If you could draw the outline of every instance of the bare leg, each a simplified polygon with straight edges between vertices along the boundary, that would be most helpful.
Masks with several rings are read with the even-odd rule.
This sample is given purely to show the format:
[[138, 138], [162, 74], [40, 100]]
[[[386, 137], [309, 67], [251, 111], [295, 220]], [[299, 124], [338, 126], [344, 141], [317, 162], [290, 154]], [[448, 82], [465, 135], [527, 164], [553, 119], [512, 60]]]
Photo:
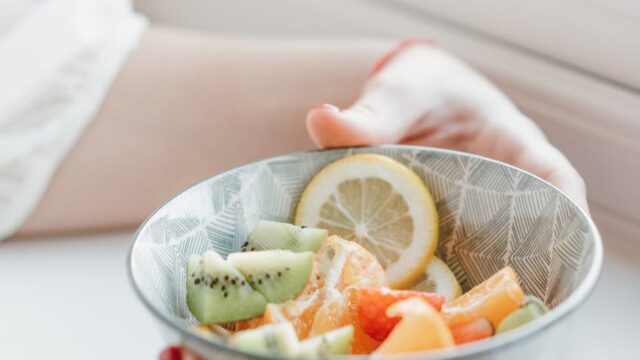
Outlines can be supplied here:
[[20, 231], [19, 235], [125, 227], [137, 224], [164, 200], [192, 183], [221, 171], [249, 161], [281, 153], [312, 148], [305, 127], [305, 114], [313, 104], [326, 102], [346, 106], [357, 98], [368, 73], [375, 61], [390, 45], [386, 42], [276, 41], [220, 38], [166, 29], [153, 28], [143, 38], [137, 51], [133, 53], [112, 87], [97, 117], [58, 171], [40, 205]]

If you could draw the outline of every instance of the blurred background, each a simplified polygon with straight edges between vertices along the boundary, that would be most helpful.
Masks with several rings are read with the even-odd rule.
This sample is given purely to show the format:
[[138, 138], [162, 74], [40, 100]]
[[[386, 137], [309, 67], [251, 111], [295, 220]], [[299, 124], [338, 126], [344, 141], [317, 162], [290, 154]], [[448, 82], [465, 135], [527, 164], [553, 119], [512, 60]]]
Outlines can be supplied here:
[[[540, 0], [536, 2], [415, 0], [326, 0], [322, 1], [278, 0], [265, 1], [253, 0], [137, 0], [134, 7], [155, 23], [223, 34], [274, 37], [381, 37], [396, 39], [411, 37], [431, 38], [482, 71], [513, 99], [521, 109], [540, 124], [552, 142], [566, 154], [586, 180], [591, 210], [605, 241], [605, 265], [601, 283], [587, 305], [582, 309], [584, 322], [575, 325], [576, 337], [584, 343], [574, 342], [575, 358], [637, 358], [634, 344], [639, 318], [629, 304], [640, 297], [637, 279], [640, 275], [640, 131], [640, 2], [633, 0]], [[0, 322], [15, 324], [18, 328], [0, 325], [0, 358], [47, 358], [47, 354], [67, 352], [70, 358], [108, 359], [113, 358], [149, 359], [156, 357], [163, 344], [150, 315], [138, 303], [125, 280], [124, 258], [132, 232], [38, 239], [28, 242], [7, 242], [0, 253], [0, 289], [12, 289], [0, 301]], [[43, 284], [42, 303], [50, 308], [37, 314], [40, 319], [47, 318], [46, 325], [38, 326], [31, 316], [11, 311], [20, 305], [21, 278], [7, 275], [26, 257], [41, 259], [40, 269], [56, 268], [60, 283]], [[80, 301], [70, 293], [65, 297], [51, 296], [46, 292], [71, 287], [88, 279]], [[34, 337], [12, 337], [13, 332], [30, 331]], [[100, 315], [104, 323], [85, 317], [91, 313]], [[620, 310], [626, 307], [631, 315], [622, 317]], [[109, 308], [99, 300], [109, 299]]]
[[634, 0], [578, 0], [522, 2], [508, 2], [496, 0], [465, 2], [435, 0], [346, 0], [305, 1], [285, 0], [260, 1], [256, 0], [225, 1], [199, 0], [182, 1], [179, 6], [172, 0], [134, 0], [136, 8], [154, 22], [220, 34], [277, 37], [376, 37], [397, 38], [420, 37], [433, 39], [483, 72], [514, 100], [520, 108], [538, 122], [550, 138], [570, 159], [587, 181], [590, 205], [598, 219], [610, 214], [637, 226], [640, 220], [640, 189], [636, 186], [640, 171], [640, 5]]

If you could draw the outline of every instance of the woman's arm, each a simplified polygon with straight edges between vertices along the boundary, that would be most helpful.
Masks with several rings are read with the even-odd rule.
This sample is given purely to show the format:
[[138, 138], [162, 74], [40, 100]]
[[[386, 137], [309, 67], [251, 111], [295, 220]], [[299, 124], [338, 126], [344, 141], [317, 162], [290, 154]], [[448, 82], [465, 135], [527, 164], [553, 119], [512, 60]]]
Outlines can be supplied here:
[[166, 198], [198, 180], [228, 168], [259, 158], [312, 147], [305, 130], [305, 112], [316, 103], [337, 104], [316, 107], [307, 114], [307, 128], [316, 145], [323, 147], [363, 145], [399, 142], [459, 149], [504, 161], [529, 171], [553, 183], [587, 209], [585, 189], [580, 175], [528, 117], [521, 113], [500, 90], [464, 63], [442, 50], [420, 42], [407, 42], [376, 66], [377, 72], [368, 80], [369, 71], [389, 46], [386, 42], [245, 40], [213, 37], [153, 28], [144, 38], [116, 81], [95, 121], [59, 170], [40, 206], [22, 229], [21, 234], [121, 227], [137, 224]]
[[95, 119], [58, 170], [38, 208], [19, 231], [19, 235], [119, 228], [138, 224], [167, 198], [196, 181], [226, 169], [264, 157], [313, 147], [305, 129], [305, 116], [308, 109], [318, 102], [328, 102], [346, 106], [356, 99], [373, 63], [391, 44], [379, 41], [257, 40], [216, 37], [157, 27], [149, 30], [116, 79]]

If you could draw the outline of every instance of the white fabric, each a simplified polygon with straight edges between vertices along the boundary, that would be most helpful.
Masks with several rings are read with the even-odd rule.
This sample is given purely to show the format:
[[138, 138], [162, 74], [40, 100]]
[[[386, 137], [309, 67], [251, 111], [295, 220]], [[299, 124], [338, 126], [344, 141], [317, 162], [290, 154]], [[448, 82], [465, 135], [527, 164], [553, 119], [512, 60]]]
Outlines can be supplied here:
[[13, 234], [35, 208], [55, 170], [97, 111], [109, 87], [130, 51], [134, 48], [147, 23], [143, 17], [134, 13], [129, 0], [71, 0], [15, 1], [1, 0], [0, 5], [0, 90], [0, 240]]

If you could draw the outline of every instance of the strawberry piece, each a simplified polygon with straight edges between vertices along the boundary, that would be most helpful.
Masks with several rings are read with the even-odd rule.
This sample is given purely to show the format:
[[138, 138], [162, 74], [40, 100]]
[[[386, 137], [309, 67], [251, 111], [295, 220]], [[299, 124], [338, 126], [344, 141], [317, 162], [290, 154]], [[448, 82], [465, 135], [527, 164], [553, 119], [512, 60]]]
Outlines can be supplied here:
[[440, 295], [417, 291], [405, 290], [393, 290], [386, 288], [362, 288], [358, 290], [358, 297], [357, 310], [358, 322], [362, 329], [371, 337], [379, 341], [383, 341], [389, 334], [401, 319], [400, 317], [388, 317], [385, 312], [389, 306], [399, 301], [414, 297], [420, 298], [431, 304], [439, 312], [445, 300], [444, 296]]
[[454, 338], [454, 342], [459, 345], [460, 344], [466, 343], [490, 337], [494, 334], [494, 330], [490, 321], [485, 318], [478, 318], [469, 322], [463, 323], [450, 327], [450, 329]]

